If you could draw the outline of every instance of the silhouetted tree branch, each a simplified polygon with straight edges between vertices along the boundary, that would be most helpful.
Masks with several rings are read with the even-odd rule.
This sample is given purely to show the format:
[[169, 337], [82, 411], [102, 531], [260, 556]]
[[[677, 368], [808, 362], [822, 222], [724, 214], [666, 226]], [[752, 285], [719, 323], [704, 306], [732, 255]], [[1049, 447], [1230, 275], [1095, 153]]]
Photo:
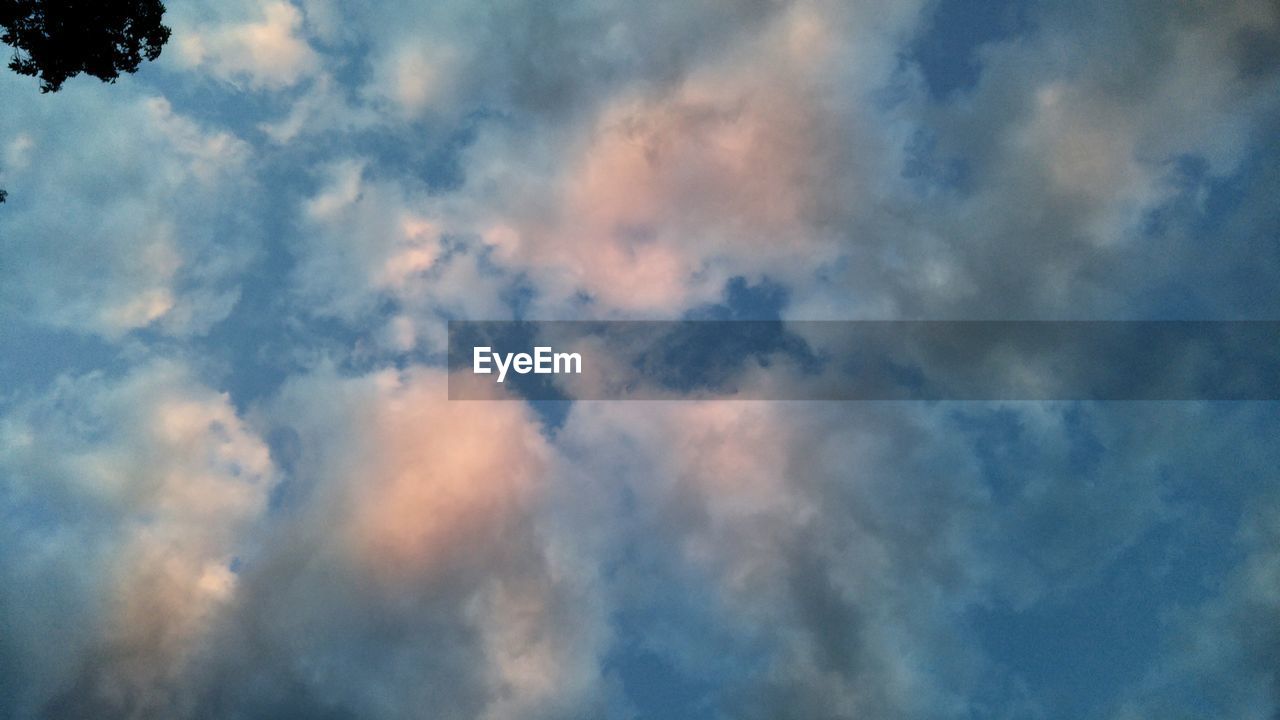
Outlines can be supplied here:
[[[161, 23], [165, 8], [161, 0], [0, 0], [0, 40], [15, 49], [8, 66], [17, 73], [39, 78], [41, 93], [57, 92], [66, 80], [83, 72], [106, 82], [114, 82], [121, 72], [134, 73], [143, 59], [156, 60], [170, 35], [171, 29]], [[0, 204], [5, 201], [7, 194], [0, 188]]]
[[123, 72], [134, 73], [143, 59], [152, 60], [157, 58], [170, 35], [170, 29], [161, 23], [165, 8], [161, 0], [0, 0], [0, 26], [4, 31], [0, 39], [16, 50], [8, 66], [18, 73], [39, 78], [41, 92], [56, 92], [67, 79], [82, 72], [111, 83]]

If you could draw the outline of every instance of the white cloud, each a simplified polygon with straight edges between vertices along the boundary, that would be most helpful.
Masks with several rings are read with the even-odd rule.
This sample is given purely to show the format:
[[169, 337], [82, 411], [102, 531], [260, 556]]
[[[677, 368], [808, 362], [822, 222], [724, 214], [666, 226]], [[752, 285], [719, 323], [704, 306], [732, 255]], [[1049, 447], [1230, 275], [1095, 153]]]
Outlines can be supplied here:
[[451, 315], [492, 319], [509, 318], [511, 311], [502, 298], [503, 290], [513, 278], [485, 265], [483, 249], [465, 235], [449, 236], [457, 224], [452, 203], [434, 198], [424, 192], [407, 190], [403, 183], [368, 177], [366, 162], [348, 159], [325, 168], [323, 185], [305, 201], [300, 211], [304, 233], [296, 248], [299, 260], [291, 285], [310, 313], [350, 321], [384, 322], [376, 317], [382, 302], [394, 301], [399, 307], [397, 338], [406, 338], [409, 331], [433, 350], [443, 349], [443, 318]]
[[294, 85], [319, 70], [320, 59], [303, 35], [303, 13], [293, 4], [284, 0], [274, 0], [266, 3], [242, 3], [218, 6], [212, 17], [200, 17], [199, 9], [181, 10], [172, 18], [174, 43], [179, 63], [189, 69], [204, 71], [226, 82], [245, 85], [250, 89], [278, 90]]
[[404, 45], [381, 58], [373, 71], [374, 79], [370, 89], [373, 101], [389, 103], [397, 115], [409, 119], [420, 116], [433, 107], [443, 108], [452, 98], [452, 84], [457, 51], [447, 46], [433, 46], [417, 41]]
[[236, 298], [235, 275], [249, 259], [244, 221], [247, 192], [252, 186], [249, 146], [228, 132], [206, 128], [175, 112], [166, 100], [133, 93], [129, 87], [109, 88], [81, 85], [68, 88], [48, 103], [15, 103], [1, 110], [10, 124], [28, 128], [18, 140], [25, 162], [8, 167], [5, 178], [11, 197], [0, 220], [6, 263], [1, 270], [0, 313], [115, 338], [136, 328], [153, 327], [175, 336], [201, 332], [226, 315]]

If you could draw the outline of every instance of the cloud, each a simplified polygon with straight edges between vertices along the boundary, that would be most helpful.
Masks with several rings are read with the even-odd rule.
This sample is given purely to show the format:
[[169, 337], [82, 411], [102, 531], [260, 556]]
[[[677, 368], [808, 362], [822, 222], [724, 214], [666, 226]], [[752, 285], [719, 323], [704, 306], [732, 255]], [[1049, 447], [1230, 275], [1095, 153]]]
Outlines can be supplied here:
[[202, 71], [226, 82], [244, 85], [253, 90], [278, 90], [292, 86], [317, 72], [320, 60], [304, 36], [302, 12], [290, 2], [274, 1], [263, 3], [246, 3], [178, 9], [178, 14], [171, 18], [178, 61], [184, 68]]
[[588, 571], [577, 564], [570, 541], [538, 521], [552, 453], [526, 408], [517, 403], [448, 403], [442, 373], [418, 368], [345, 379], [324, 368], [290, 381], [267, 413], [268, 421], [296, 439], [298, 461], [285, 488], [285, 507], [260, 554], [247, 561], [236, 608], [223, 627], [223, 643], [204, 685], [206, 705], [246, 710], [313, 705], [362, 717], [411, 717], [425, 707], [441, 718], [525, 718], [572, 716], [598, 701], [598, 653], [605, 631]]
[[[1176, 713], [1187, 707], [1205, 708], [1209, 712], [1252, 720], [1271, 720], [1280, 710], [1280, 681], [1274, 669], [1280, 659], [1280, 636], [1274, 630], [1274, 618], [1280, 607], [1275, 590], [1280, 559], [1275, 552], [1278, 526], [1273, 513], [1261, 510], [1247, 514], [1236, 545], [1245, 558], [1227, 575], [1219, 593], [1196, 607], [1171, 609], [1168, 620], [1171, 627], [1166, 641], [1166, 652], [1136, 687], [1128, 688], [1112, 715], [1119, 720], [1147, 717], [1155, 713]], [[1262, 501], [1269, 508], [1275, 505], [1270, 497]]]
[[[1209, 502], [1187, 510], [1189, 526], [1201, 533], [1198, 543], [1215, 546], [1211, 578], [1181, 602], [1166, 604], [1161, 620], [1163, 630], [1159, 656], [1112, 704], [1110, 716], [1122, 720], [1198, 708], [1209, 714], [1244, 718], [1271, 719], [1280, 711], [1280, 638], [1274, 619], [1280, 610], [1280, 550], [1280, 524], [1272, 479], [1278, 448], [1264, 438], [1264, 428], [1276, 419], [1272, 402], [1240, 405], [1216, 431], [1202, 433], [1202, 445], [1188, 463], [1219, 463], [1207, 469], [1204, 492], [1240, 501], [1229, 508], [1230, 522], [1218, 529], [1209, 524], [1222, 509]], [[1221, 556], [1232, 556], [1232, 563], [1220, 563]]]
[[419, 116], [432, 106], [440, 106], [452, 99], [452, 81], [456, 52], [448, 46], [435, 47], [418, 42], [411, 42], [384, 56], [374, 71], [375, 79], [370, 86], [378, 101], [387, 103], [401, 116], [410, 118]]
[[[512, 67], [508, 51], [448, 53], [452, 92], [424, 129], [430, 132], [471, 110], [511, 113], [510, 119], [478, 122], [474, 143], [459, 152], [465, 171], [461, 186], [422, 205], [447, 206], [450, 233], [477, 238], [492, 250], [494, 260], [512, 274], [527, 273], [540, 313], [569, 313], [582, 298], [599, 314], [668, 315], [716, 299], [729, 277], [773, 274], [794, 282], [840, 259], [846, 238], [831, 216], [896, 160], [893, 152], [884, 152], [870, 113], [857, 104], [891, 78], [896, 64], [892, 36], [910, 26], [915, 11], [905, 7], [875, 20], [822, 3], [800, 3], [738, 18], [739, 25], [713, 25], [727, 9], [714, 5], [689, 12], [720, 40], [697, 51], [683, 46], [626, 61], [600, 57], [601, 64], [618, 63], [616, 72], [595, 82], [596, 65], [588, 65], [580, 84], [545, 92], [574, 95], [573, 101], [556, 102], [485, 81], [491, 73], [543, 73], [543, 69]], [[375, 55], [374, 68], [396, 68], [440, 45], [433, 34], [395, 42], [393, 54]], [[546, 38], [547, 52], [574, 57], [613, 48], [579, 48], [577, 37], [558, 30]], [[653, 20], [623, 16], [611, 33], [631, 34]], [[377, 97], [400, 98], [408, 90], [398, 81], [373, 93]], [[659, 59], [675, 57], [691, 62], [658, 72]], [[836, 86], [852, 88], [853, 101], [832, 93]], [[687, 40], [687, 31], [671, 29], [670, 43]], [[476, 22], [466, 12], [444, 22]], [[512, 34], [515, 26], [505, 25], [485, 32]], [[410, 189], [415, 179], [391, 178]], [[860, 60], [857, 72], [843, 70]], [[430, 79], [415, 71], [414, 82]]]
[[[924, 95], [909, 73], [904, 78], [903, 101], [889, 117], [912, 123], [919, 135], [903, 161], [917, 177], [917, 189], [897, 188], [876, 213], [867, 214], [854, 204], [844, 222], [867, 230], [852, 242], [848, 269], [834, 276], [830, 291], [818, 283], [802, 291], [791, 311], [799, 319], [845, 315], [972, 318], [1116, 316], [1165, 284], [1181, 284], [1209, 296], [1219, 292], [1191, 267], [1202, 269], [1190, 237], [1151, 236], [1151, 217], [1185, 192], [1179, 163], [1195, 157], [1212, 179], [1227, 179], [1242, 171], [1242, 149], [1269, 132], [1276, 111], [1277, 93], [1242, 71], [1231, 37], [1276, 26], [1274, 6], [1241, 1], [1183, 15], [1167, 7], [1092, 5], [1089, 11], [1044, 11], [1032, 16], [1037, 29], [981, 48], [983, 72], [972, 90], [943, 105]], [[1256, 304], [1237, 306], [1228, 316], [1256, 311]]]
[[[1194, 21], [1158, 8], [1147, 14], [1151, 42], [1124, 42], [1118, 35], [1148, 36], [1121, 16], [1106, 30], [1045, 9], [1030, 31], [979, 47], [983, 70], [974, 87], [944, 105], [932, 98], [900, 50], [920, 25], [923, 8], [907, 5], [871, 12], [818, 1], [763, 8], [708, 3], [688, 8], [682, 22], [712, 38], [694, 48], [685, 29], [618, 10], [612, 17], [600, 6], [575, 16], [550, 14], [541, 51], [558, 61], [530, 66], [516, 22], [519, 10], [503, 6], [484, 18], [450, 4], [403, 12], [418, 21], [389, 32], [371, 52], [373, 72], [360, 86], [366, 101], [396, 107], [379, 130], [406, 150], [462, 126], [470, 138], [454, 150], [460, 181], [420, 199], [418, 156], [379, 180], [402, 188], [406, 203], [429, 209], [448, 234], [481, 242], [497, 266], [527, 282], [529, 310], [544, 316], [669, 317], [719, 299], [728, 280], [769, 278], [792, 291], [788, 315], [802, 319], [865, 317], [1006, 317], [1010, 307], [1027, 317], [1103, 316], [1170, 283], [1197, 282], [1176, 270], [1195, 242], [1174, 236], [1151, 240], [1151, 218], [1185, 196], [1184, 159], [1202, 158], [1210, 178], [1228, 178], [1242, 169], [1242, 148], [1265, 132], [1277, 98], [1256, 72], [1245, 72], [1231, 38], [1264, 36], [1275, 22], [1267, 8], [1247, 1], [1209, 11]], [[586, 48], [571, 28], [605, 22], [609, 40]], [[625, 50], [641, 32], [663, 39], [650, 53]], [[375, 19], [367, 9], [349, 17], [350, 33]], [[473, 33], [479, 44], [463, 53], [454, 40]], [[558, 81], [556, 72], [576, 77], [570, 86]]]
[[526, 409], [518, 403], [448, 404], [441, 373], [420, 369], [345, 379], [324, 370], [290, 381], [263, 420], [296, 439], [287, 481], [275, 493], [280, 509], [265, 513], [276, 470], [267, 448], [221, 396], [202, 387], [181, 364], [158, 360], [116, 381], [95, 375], [62, 382], [49, 397], [19, 406], [3, 419], [6, 547], [23, 549], [0, 564], [14, 621], [0, 644], [0, 663], [24, 662], [12, 689], [19, 714], [202, 717], [211, 712], [260, 712], [272, 707], [341, 709], [361, 717], [407, 717], [429, 706], [437, 717], [498, 718], [565, 717], [602, 703], [597, 655], [607, 635], [590, 568], [581, 565], [569, 536], [537, 519], [552, 453]]
[[[479, 226], [501, 229], [501, 235], [490, 239], [502, 258], [529, 271], [550, 312], [559, 312], [575, 296], [586, 295], [594, 313], [663, 318], [716, 299], [729, 277], [769, 275], [790, 283], [839, 259], [842, 236], [827, 220], [830, 209], [846, 201], [839, 195], [869, 183], [885, 162], [852, 106], [830, 94], [836, 83], [847, 83], [855, 97], [887, 80], [892, 67], [882, 43], [869, 51], [833, 29], [855, 27], [861, 16], [849, 17], [828, 5], [800, 2], [767, 17], [753, 34], [731, 38], [671, 80], [620, 88], [589, 109], [572, 135], [546, 146], [521, 140], [529, 130], [519, 126], [482, 137], [470, 155], [470, 179], [462, 191], [484, 191], [476, 212], [491, 216]], [[840, 71], [855, 53], [871, 59], [853, 78]], [[891, 17], [905, 20], [909, 11]]]
[[[1076, 603], [1092, 608], [1096, 594], [1113, 592], [1115, 573], [1136, 574], [1144, 585], [1177, 594], [1194, 576], [1188, 567], [1161, 570], [1149, 553], [1178, 553], [1178, 540], [1207, 532], [1197, 519], [1224, 507], [1185, 499], [1211, 492], [1229, 504], [1258, 494], [1271, 449], [1238, 457], [1236, 442], [1254, 442], [1267, 408], [1161, 404], [1129, 408], [1071, 403], [824, 404], [731, 402], [684, 403], [575, 403], [556, 439], [566, 466], [559, 499], [598, 564], [612, 568], [608, 595], [638, 642], [706, 694], [700, 700], [734, 717], [958, 717], [1015, 710], [1061, 716], [1073, 708], [1027, 690], [1048, 682], [973, 618], [1049, 615], [1042, 632], [1059, 639]], [[1227, 672], [1214, 682], [1215, 691], [1237, 693], [1244, 687]], [[1242, 569], [1260, 589], [1264, 555]], [[1224, 463], [1240, 475], [1223, 478]]]
[[[502, 297], [516, 278], [489, 262], [489, 252], [465, 234], [453, 235], [455, 210], [450, 205], [395, 181], [371, 177], [363, 160], [344, 160], [325, 168], [323, 182], [318, 191], [305, 200], [299, 215], [304, 232], [295, 245], [298, 261], [292, 276], [292, 289], [313, 315], [385, 327], [384, 337], [389, 349], [408, 350], [420, 340], [430, 351], [442, 351], [445, 316], [506, 318], [512, 313]], [[389, 318], [382, 312], [389, 302], [398, 313]]]
[[[311, 3], [330, 53], [366, 47], [369, 71], [338, 80], [324, 74], [281, 119], [263, 125], [277, 142], [332, 147], [328, 133], [348, 134], [363, 150], [330, 160], [363, 163], [404, 214], [425, 216], [443, 233], [471, 244], [463, 257], [473, 262], [484, 247], [509, 281], [520, 279], [530, 310], [541, 315], [671, 316], [717, 300], [732, 277], [778, 282], [792, 291], [793, 317], [1002, 317], [1009, 306], [1032, 318], [1106, 314], [1169, 283], [1195, 282], [1173, 270], [1195, 246], [1174, 236], [1150, 243], [1150, 218], [1185, 194], [1179, 162], [1202, 157], [1212, 178], [1225, 178], [1240, 170], [1245, 145], [1264, 130], [1277, 99], [1264, 81], [1267, 63], [1241, 58], [1235, 38], [1266, 38], [1276, 21], [1270, 8], [1243, 0], [1191, 18], [1153, 8], [1141, 29], [1122, 11], [1104, 29], [1045, 8], [1034, 17], [1034, 28], [981, 46], [982, 71], [975, 86], [945, 105], [930, 97], [915, 69], [900, 56], [928, 9], [910, 4], [869, 11], [818, 1], [774, 5], [734, 2], [698, 3], [670, 16], [641, 16], [606, 3], [561, 8], [529, 19], [521, 7], [500, 3], [483, 14], [464, 4], [347, 8]], [[310, 242], [301, 249], [307, 285], [339, 288], [344, 307], [387, 294], [388, 279], [370, 270], [348, 278], [338, 256], [362, 265], [364, 248]], [[457, 163], [456, 180], [424, 193], [422, 163]], [[424, 255], [392, 294], [429, 295]], [[165, 300], [156, 296], [127, 312], [144, 318]], [[537, 47], [530, 46], [522, 19], [541, 22]], [[486, 296], [511, 295], [510, 282], [487, 282]], [[376, 262], [391, 262], [380, 241], [367, 244]], [[460, 303], [454, 309], [496, 311], [489, 303]], [[418, 312], [426, 324], [439, 309], [420, 302]], [[445, 147], [443, 158], [420, 149], [424, 142]]]
[[213, 620], [234, 593], [238, 579], [231, 567], [247, 530], [262, 515], [275, 474], [266, 446], [236, 415], [226, 397], [201, 386], [181, 363], [156, 359], [117, 379], [97, 374], [59, 381], [47, 396], [21, 403], [3, 417], [2, 434], [5, 513], [4, 604], [9, 610], [0, 650], [7, 664], [16, 662], [11, 707], [20, 715], [150, 715], [191, 710], [174, 706], [177, 682], [208, 640]]
[[[909, 413], [828, 412], [815, 405], [710, 403], [576, 404], [559, 438], [581, 477], [577, 497], [599, 497], [600, 522], [613, 524], [614, 531], [601, 530], [606, 564], [617, 563], [613, 596], [628, 617], [661, 619], [633, 628], [647, 647], [689, 677], [717, 683], [715, 706], [732, 717], [950, 716], [961, 711], [958, 692], [974, 679], [959, 668], [984, 662], [980, 653], [970, 652], [953, 618], [974, 590], [975, 578], [966, 578], [964, 522], [974, 503], [971, 470], [934, 478], [930, 461], [902, 463], [901, 451], [922, 455], [944, 452], [910, 436], [917, 422]], [[912, 658], [930, 658], [927, 668]], [[679, 594], [658, 589], [681, 587]]]
[[13, 162], [4, 169], [10, 200], [0, 221], [0, 240], [6, 260], [1, 272], [0, 313], [113, 338], [148, 326], [175, 336], [202, 332], [229, 312], [237, 297], [235, 276], [249, 260], [244, 204], [251, 185], [248, 145], [229, 133], [204, 127], [174, 110], [166, 100], [120, 88], [126, 98], [109, 97], [106, 88], [76, 86], [43, 103], [17, 103], [6, 106], [7, 123], [27, 129], [9, 145]]
[[[774, 718], [1071, 716], [1078, 707], [1142, 716], [1170, 710], [1178, 688], [1242, 717], [1274, 715], [1274, 635], [1259, 630], [1274, 613], [1272, 533], [1265, 412], [1203, 405], [588, 403], [550, 409], [513, 402], [448, 402], [443, 372], [416, 364], [442, 349], [444, 319], [674, 317], [723, 301], [729, 284], [776, 288], [786, 318], [1264, 316], [1277, 306], [1275, 234], [1275, 4], [1242, 0], [1191, 9], [1135, 2], [1030, 7], [1028, 26], [973, 49], [980, 75], [945, 98], [931, 97], [908, 50], [935, 5], [714, 0], [657, 7], [617, 1], [306, 3], [173, 5], [174, 40], [155, 73], [1, 104], [0, 172], [10, 201], [0, 208], [0, 321], [99, 338], [67, 364], [112, 368], [39, 387], [5, 387], [0, 439], [1, 706], [19, 716], [311, 717], [450, 718], [674, 717]], [[1083, 626], [1127, 640], [1116, 656], [1068, 647], [1046, 672], [1036, 669]], [[225, 360], [235, 395], [182, 361], [153, 359], [160, 353]], [[1123, 606], [1117, 578], [1131, 578], [1156, 608]], [[1232, 532], [1243, 507], [1238, 556], [1214, 552], [1216, 533]], [[1080, 707], [1062, 665], [1097, 681]]]

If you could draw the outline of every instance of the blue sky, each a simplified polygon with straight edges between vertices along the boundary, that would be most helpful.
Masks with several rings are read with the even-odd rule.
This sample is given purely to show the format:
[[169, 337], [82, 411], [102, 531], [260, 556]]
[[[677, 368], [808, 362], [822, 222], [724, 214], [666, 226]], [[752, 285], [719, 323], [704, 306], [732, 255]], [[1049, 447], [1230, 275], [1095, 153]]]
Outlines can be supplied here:
[[0, 718], [672, 718], [1280, 718], [1280, 446], [1275, 402], [1087, 403], [448, 402], [444, 369], [447, 320], [566, 319], [1280, 319], [1280, 11], [1273, 2], [846, 2], [815, 0], [337, 2], [333, 0], [170, 2], [171, 39], [159, 60], [109, 86], [83, 76], [44, 96], [31, 78], [0, 75], [0, 360]]

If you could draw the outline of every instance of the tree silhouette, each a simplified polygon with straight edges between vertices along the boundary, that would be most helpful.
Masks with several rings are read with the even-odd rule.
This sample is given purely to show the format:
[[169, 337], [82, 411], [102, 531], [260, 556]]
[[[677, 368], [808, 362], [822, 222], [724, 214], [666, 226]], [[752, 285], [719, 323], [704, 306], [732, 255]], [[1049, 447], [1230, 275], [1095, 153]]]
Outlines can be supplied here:
[[[83, 72], [106, 82], [114, 82], [121, 72], [134, 73], [143, 59], [156, 60], [170, 35], [170, 29], [161, 22], [165, 8], [161, 0], [0, 0], [0, 40], [15, 49], [8, 67], [18, 73], [39, 78], [41, 93], [57, 92], [66, 80]], [[0, 204], [5, 201], [7, 194], [0, 188]]]
[[0, 40], [16, 49], [8, 67], [18, 73], [39, 78], [41, 92], [56, 92], [67, 79], [83, 72], [107, 82], [114, 82], [121, 72], [135, 72], [143, 59], [152, 60], [157, 58], [170, 35], [170, 29], [161, 23], [165, 8], [161, 0], [0, 0], [0, 26], [4, 31]]

